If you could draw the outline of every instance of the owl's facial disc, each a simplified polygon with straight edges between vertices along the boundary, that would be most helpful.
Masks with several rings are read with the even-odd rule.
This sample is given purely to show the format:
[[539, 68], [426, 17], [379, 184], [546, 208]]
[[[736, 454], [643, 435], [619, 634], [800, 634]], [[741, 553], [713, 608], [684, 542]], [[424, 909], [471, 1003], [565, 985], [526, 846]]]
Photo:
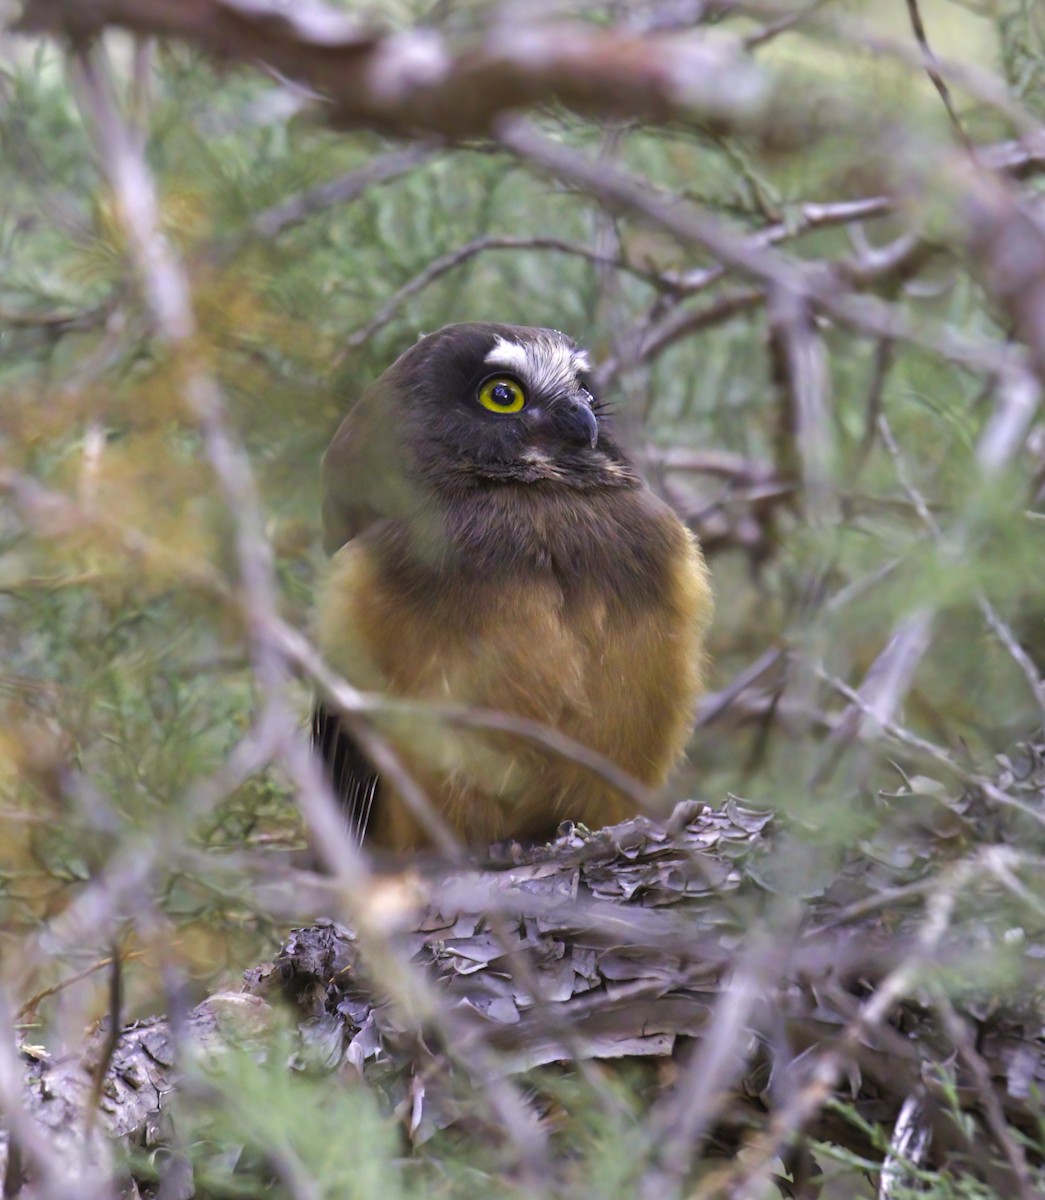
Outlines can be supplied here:
[[563, 333], [545, 328], [469, 323], [446, 326], [423, 338], [391, 367], [374, 395], [385, 405], [388, 419], [399, 419], [405, 428], [403, 437], [419, 477], [436, 491], [496, 483], [543, 484], [583, 489], [613, 486], [638, 486], [638, 477], [620, 450], [599, 400], [591, 394], [591, 363], [587, 354]]
[[588, 355], [553, 333], [518, 343], [499, 335], [483, 360], [495, 372], [481, 381], [477, 393], [478, 402], [490, 412], [512, 415], [527, 410], [526, 425], [537, 441], [558, 444], [571, 449], [584, 446], [593, 450], [598, 443], [599, 429], [591, 394], [580, 382], [581, 374], [592, 369]]

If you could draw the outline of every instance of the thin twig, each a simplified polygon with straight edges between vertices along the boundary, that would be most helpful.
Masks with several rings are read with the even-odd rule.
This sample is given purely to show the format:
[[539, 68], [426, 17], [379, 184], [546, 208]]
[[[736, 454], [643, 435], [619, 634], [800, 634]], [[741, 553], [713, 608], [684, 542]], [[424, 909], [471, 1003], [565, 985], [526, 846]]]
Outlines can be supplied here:
[[595, 371], [596, 386], [601, 389], [608, 387], [616, 375], [657, 357], [672, 345], [698, 332], [723, 324], [737, 316], [753, 310], [766, 302], [766, 291], [761, 288], [736, 288], [698, 308], [679, 307], [653, 325], [647, 319], [639, 323], [621, 337], [622, 350], [604, 359]]
[[[770, 247], [798, 238], [805, 233], [888, 215], [895, 210], [894, 202], [888, 196], [873, 196], [855, 200], [802, 203], [788, 220], [775, 223], [749, 235], [752, 245]], [[722, 278], [727, 270], [720, 263], [712, 266], [684, 273], [665, 272], [663, 281], [688, 295], [705, 289]]]
[[88, 1133], [93, 1129], [97, 1120], [106, 1082], [106, 1078], [122, 1033], [123, 1001], [123, 976], [122, 963], [119, 947], [114, 945], [110, 954], [109, 981], [108, 1027], [93, 1072], [92, 1085], [85, 1116], [85, 1123]]
[[359, 167], [301, 192], [266, 209], [254, 216], [251, 222], [251, 230], [260, 237], [271, 238], [320, 212], [333, 207], [346, 205], [374, 187], [397, 178], [432, 158], [443, 147], [442, 139], [424, 141], [374, 157]]
[[756, 1046], [749, 1030], [760, 1023], [756, 1016], [766, 1004], [789, 942], [784, 930], [777, 930], [771, 938], [761, 929], [747, 944], [715, 1004], [703, 1036], [686, 1061], [674, 1089], [652, 1110], [649, 1120], [652, 1139], [657, 1148], [657, 1167], [646, 1174], [640, 1194], [646, 1200], [664, 1200], [677, 1195], [694, 1161], [699, 1159], [702, 1140], [730, 1098], [730, 1092]]
[[917, 0], [905, 0], [913, 31], [925, 61], [925, 70], [937, 91], [958, 138], [964, 147], [971, 150], [972, 146], [956, 112], [949, 87], [940, 71], [936, 58], [930, 46]]
[[853, 472], [854, 476], [860, 471], [869, 456], [877, 434], [877, 421], [882, 408], [882, 402], [887, 378], [895, 360], [895, 345], [891, 339], [879, 339], [876, 344], [871, 378], [864, 407], [865, 411], [864, 430], [857, 456], [857, 461]]
[[491, 251], [508, 250], [547, 250], [583, 258], [593, 264], [627, 272], [655, 287], [665, 286], [658, 274], [635, 266], [622, 258], [601, 254], [580, 244], [553, 237], [523, 237], [489, 235], [476, 238], [430, 261], [422, 271], [398, 288], [367, 323], [348, 334], [345, 343], [349, 351], [364, 344], [377, 332], [392, 321], [405, 302], [443, 276], [463, 265], [475, 256]]
[[518, 736], [590, 770], [642, 809], [649, 810], [651, 805], [650, 791], [612, 760], [552, 727], [531, 719], [504, 712], [458, 704], [409, 700], [361, 692], [350, 685], [324, 664], [321, 656], [299, 632], [281, 621], [274, 621], [269, 627], [273, 638], [286, 656], [315, 682], [340, 711], [348, 715], [379, 712], [415, 716], [435, 716], [451, 724], [508, 733]]
[[[112, 965], [112, 955], [107, 955], [83, 969], [63, 978], [56, 983], [38, 992], [24, 1002], [17, 1012], [15, 1018], [18, 1023], [24, 1023], [33, 1019], [40, 1004], [46, 999], [63, 991], [95, 973]], [[138, 951], [123, 952], [123, 961], [130, 961], [141, 957], [142, 952]]]
[[897, 742], [937, 763], [960, 780], [977, 788], [989, 799], [1003, 807], [1008, 807], [1020, 812], [1040, 825], [1045, 826], [1045, 813], [1005, 792], [984, 776], [969, 770], [957, 763], [947, 751], [910, 731], [875, 711], [861, 694], [820, 667], [816, 674], [866, 716], [871, 718], [872, 725]]
[[[976, 602], [985, 620], [1022, 673], [1041, 713], [1045, 717], [1045, 684], [1034, 662], [1019, 643], [1014, 633], [998, 612], [981, 588], [975, 591]], [[893, 462], [897, 477], [903, 489], [910, 499], [923, 525], [938, 541], [942, 536], [942, 531], [927, 502], [908, 474], [899, 445], [884, 414], [880, 414], [877, 422], [879, 434]]]
[[804, 6], [800, 7], [773, 20], [751, 33], [744, 35], [743, 42], [745, 48], [750, 51], [768, 43], [799, 24], [814, 13], [825, 4], [828, 0], [811, 0]]
[[[327, 693], [343, 713], [352, 718], [369, 718], [389, 714], [438, 717], [452, 724], [514, 734], [589, 769], [634, 802], [638, 808], [649, 808], [649, 790], [607, 757], [547, 725], [515, 714], [445, 703], [399, 699], [382, 694], [360, 691], [327, 667], [318, 649], [299, 631], [276, 616], [260, 623], [290, 663]], [[51, 533], [66, 533], [94, 525], [132, 554], [177, 573], [183, 584], [199, 587], [234, 608], [244, 608], [245, 618], [251, 615], [226, 581], [210, 564], [156, 540], [153, 536], [114, 517], [110, 512], [88, 508], [20, 473], [0, 466], [0, 491], [9, 491], [39, 528]], [[205, 802], [198, 808], [201, 814], [210, 809]], [[396, 778], [405, 788], [410, 786], [404, 778]], [[185, 815], [195, 812], [198, 806], [190, 806]], [[446, 850], [456, 856], [457, 850], [447, 846]]]
[[773, 669], [786, 654], [783, 650], [773, 648], [766, 651], [752, 664], [736, 676], [727, 687], [703, 697], [698, 706], [698, 713], [695, 727], [699, 729], [709, 726], [728, 709], [741, 694]]
[[[801, 1131], [831, 1097], [847, 1062], [860, 1044], [880, 1026], [904, 997], [909, 995], [929, 966], [941, 941], [950, 926], [954, 905], [977, 870], [974, 857], [958, 862], [945, 871], [927, 901], [926, 914], [909, 953], [890, 971], [861, 1005], [834, 1042], [816, 1054], [806, 1072], [806, 1080], [773, 1115], [766, 1130], [756, 1135], [733, 1171], [727, 1193], [731, 1200], [752, 1200], [761, 1195], [764, 1178], [773, 1160]], [[710, 1200], [705, 1191], [698, 1187], [693, 1200]]]
[[938, 988], [933, 988], [933, 1003], [943, 1022], [945, 1030], [957, 1049], [958, 1055], [970, 1072], [975, 1090], [982, 1106], [988, 1128], [1011, 1170], [1020, 1200], [1040, 1200], [1041, 1192], [1028, 1163], [1025, 1152], [1010, 1129], [987, 1063], [977, 1049], [968, 1029], [945, 993]]

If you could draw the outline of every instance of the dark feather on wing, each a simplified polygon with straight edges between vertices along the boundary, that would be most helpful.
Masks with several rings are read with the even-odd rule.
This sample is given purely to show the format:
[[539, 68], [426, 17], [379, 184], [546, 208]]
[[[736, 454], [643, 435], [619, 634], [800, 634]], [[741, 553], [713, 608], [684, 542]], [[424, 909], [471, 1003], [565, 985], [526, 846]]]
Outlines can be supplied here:
[[345, 729], [339, 716], [322, 704], [317, 704], [313, 711], [312, 734], [313, 745], [322, 758], [330, 783], [344, 810], [351, 833], [360, 843], [364, 840], [378, 800], [379, 777], [354, 739]]

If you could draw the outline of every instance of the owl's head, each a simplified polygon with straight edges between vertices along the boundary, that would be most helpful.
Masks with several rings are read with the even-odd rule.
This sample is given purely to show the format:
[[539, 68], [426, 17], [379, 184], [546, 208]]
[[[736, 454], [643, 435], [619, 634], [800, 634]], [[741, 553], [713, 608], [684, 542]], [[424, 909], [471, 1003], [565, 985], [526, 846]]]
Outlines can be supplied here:
[[551, 329], [475, 323], [450, 325], [421, 338], [368, 387], [338, 429], [323, 459], [324, 543], [331, 554], [361, 531], [385, 519], [418, 519], [436, 501], [479, 488], [526, 485], [526, 490], [641, 487], [640, 477], [617, 446], [605, 410], [593, 393], [589, 356], [565, 335]]
[[508, 482], [535, 484], [545, 481], [586, 489], [618, 479], [624, 465], [602, 405], [593, 393], [590, 358], [574, 341], [557, 330], [493, 324], [456, 324], [424, 336], [382, 375], [373, 388], [390, 420], [400, 420], [403, 438], [421, 475], [431, 483]]

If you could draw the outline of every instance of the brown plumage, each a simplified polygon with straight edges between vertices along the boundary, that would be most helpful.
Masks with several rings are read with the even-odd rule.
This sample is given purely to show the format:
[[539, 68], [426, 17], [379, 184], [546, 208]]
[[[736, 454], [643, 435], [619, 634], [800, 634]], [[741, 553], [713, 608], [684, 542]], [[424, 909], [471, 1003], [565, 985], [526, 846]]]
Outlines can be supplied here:
[[[318, 599], [317, 633], [328, 661], [359, 688], [417, 700], [460, 703], [534, 718], [601, 752], [652, 788], [661, 785], [684, 748], [701, 682], [703, 642], [712, 607], [706, 569], [696, 541], [671, 510], [654, 495], [615, 443], [609, 421], [591, 394], [588, 356], [557, 331], [496, 325], [455, 325], [420, 339], [365, 392], [336, 434], [323, 463], [325, 543], [334, 558]], [[454, 831], [469, 844], [550, 835], [566, 817], [597, 827], [628, 815], [629, 803], [592, 772], [517, 736], [449, 725], [434, 715], [385, 718], [379, 727]], [[426, 838], [385, 780], [379, 780], [334, 714], [319, 706], [314, 735], [356, 828], [376, 845], [401, 850], [424, 846]]]

